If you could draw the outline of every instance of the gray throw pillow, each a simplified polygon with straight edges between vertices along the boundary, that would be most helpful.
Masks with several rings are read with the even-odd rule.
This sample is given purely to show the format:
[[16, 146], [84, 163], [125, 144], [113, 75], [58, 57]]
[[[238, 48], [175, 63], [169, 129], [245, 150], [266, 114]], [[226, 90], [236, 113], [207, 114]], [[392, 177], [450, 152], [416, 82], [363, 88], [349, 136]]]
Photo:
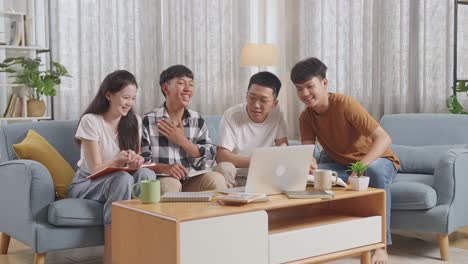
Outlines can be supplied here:
[[413, 173], [430, 174], [434, 174], [434, 171], [438, 164], [442, 156], [448, 151], [452, 149], [463, 148], [467, 146], [463, 144], [451, 145], [443, 145], [421, 146], [409, 146], [392, 144], [391, 148], [395, 155], [399, 158], [400, 162], [400, 168], [399, 172], [404, 173]]

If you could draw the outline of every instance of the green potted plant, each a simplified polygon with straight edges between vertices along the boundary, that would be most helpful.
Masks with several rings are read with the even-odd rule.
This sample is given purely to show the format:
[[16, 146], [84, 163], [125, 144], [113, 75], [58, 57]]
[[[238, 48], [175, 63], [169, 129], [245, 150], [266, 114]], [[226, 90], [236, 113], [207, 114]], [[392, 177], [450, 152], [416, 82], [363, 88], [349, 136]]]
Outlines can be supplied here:
[[22, 84], [27, 87], [29, 87], [27, 106], [27, 113], [29, 117], [39, 117], [44, 115], [46, 108], [45, 102], [42, 100], [42, 96], [55, 96], [56, 94], [55, 86], [61, 83], [60, 77], [65, 76], [70, 76], [66, 68], [62, 65], [56, 62], [52, 62], [52, 68], [44, 71], [40, 69], [41, 63], [41, 58], [39, 57], [34, 58], [20, 57], [14, 58], [6, 58], [0, 65], [0, 72], [5, 72], [10, 74], [10, 76], [15, 78], [14, 84]]
[[[456, 95], [450, 95], [446, 102], [447, 106], [447, 107], [450, 113], [457, 114], [468, 114], [460, 103]], [[456, 86], [456, 90], [459, 94], [460, 93], [464, 92], [468, 94], [468, 82], [464, 81], [458, 81]]]
[[368, 168], [369, 167], [362, 162], [360, 161], [356, 161], [358, 162], [352, 163], [349, 166], [348, 172], [353, 172], [354, 174], [353, 176], [349, 177], [349, 181], [351, 185], [351, 189], [357, 191], [363, 191], [367, 190], [369, 183], [369, 177], [363, 175]]

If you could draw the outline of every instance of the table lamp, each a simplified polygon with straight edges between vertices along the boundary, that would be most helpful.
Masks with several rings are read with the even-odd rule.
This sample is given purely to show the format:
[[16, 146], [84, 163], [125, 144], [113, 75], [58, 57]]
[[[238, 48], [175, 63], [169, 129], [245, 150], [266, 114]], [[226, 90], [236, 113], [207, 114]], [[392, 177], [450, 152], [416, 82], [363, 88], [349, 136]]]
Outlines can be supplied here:
[[275, 44], [257, 44], [249, 43], [244, 46], [241, 53], [240, 62], [240, 66], [257, 66], [259, 70], [261, 66], [274, 66], [278, 64], [278, 52]]

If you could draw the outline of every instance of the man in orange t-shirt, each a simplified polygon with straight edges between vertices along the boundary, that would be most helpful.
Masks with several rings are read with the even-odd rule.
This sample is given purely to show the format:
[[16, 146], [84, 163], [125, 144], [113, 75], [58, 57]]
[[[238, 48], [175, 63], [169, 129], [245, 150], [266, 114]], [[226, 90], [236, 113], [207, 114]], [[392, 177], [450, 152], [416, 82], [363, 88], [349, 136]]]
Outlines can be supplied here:
[[[366, 175], [370, 177], [370, 187], [385, 189], [386, 195], [387, 245], [391, 245], [390, 226], [390, 212], [391, 206], [390, 185], [399, 167], [399, 160], [390, 149], [391, 139], [379, 124], [357, 101], [350, 96], [327, 92], [328, 81], [326, 77], [327, 66], [317, 58], [309, 58], [297, 63], [291, 71], [291, 80], [295, 84], [299, 99], [306, 105], [306, 109], [299, 116], [301, 140], [302, 144], [315, 144], [317, 138], [324, 150], [321, 155], [319, 165], [312, 156], [311, 173], [315, 168], [336, 170], [341, 178], [346, 181], [350, 175], [346, 171], [349, 164], [353, 162], [360, 161], [369, 166]], [[388, 257], [386, 249], [377, 249], [372, 258], [372, 264], [383, 264], [388, 262]]]

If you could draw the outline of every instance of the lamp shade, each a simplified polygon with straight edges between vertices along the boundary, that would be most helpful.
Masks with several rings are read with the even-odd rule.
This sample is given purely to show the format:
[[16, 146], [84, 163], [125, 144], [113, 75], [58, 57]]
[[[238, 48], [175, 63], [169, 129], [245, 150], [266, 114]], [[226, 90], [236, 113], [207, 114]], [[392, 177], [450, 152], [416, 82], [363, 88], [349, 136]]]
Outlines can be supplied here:
[[242, 50], [240, 61], [240, 66], [273, 66], [278, 64], [278, 52], [276, 46], [272, 44], [245, 44]]

